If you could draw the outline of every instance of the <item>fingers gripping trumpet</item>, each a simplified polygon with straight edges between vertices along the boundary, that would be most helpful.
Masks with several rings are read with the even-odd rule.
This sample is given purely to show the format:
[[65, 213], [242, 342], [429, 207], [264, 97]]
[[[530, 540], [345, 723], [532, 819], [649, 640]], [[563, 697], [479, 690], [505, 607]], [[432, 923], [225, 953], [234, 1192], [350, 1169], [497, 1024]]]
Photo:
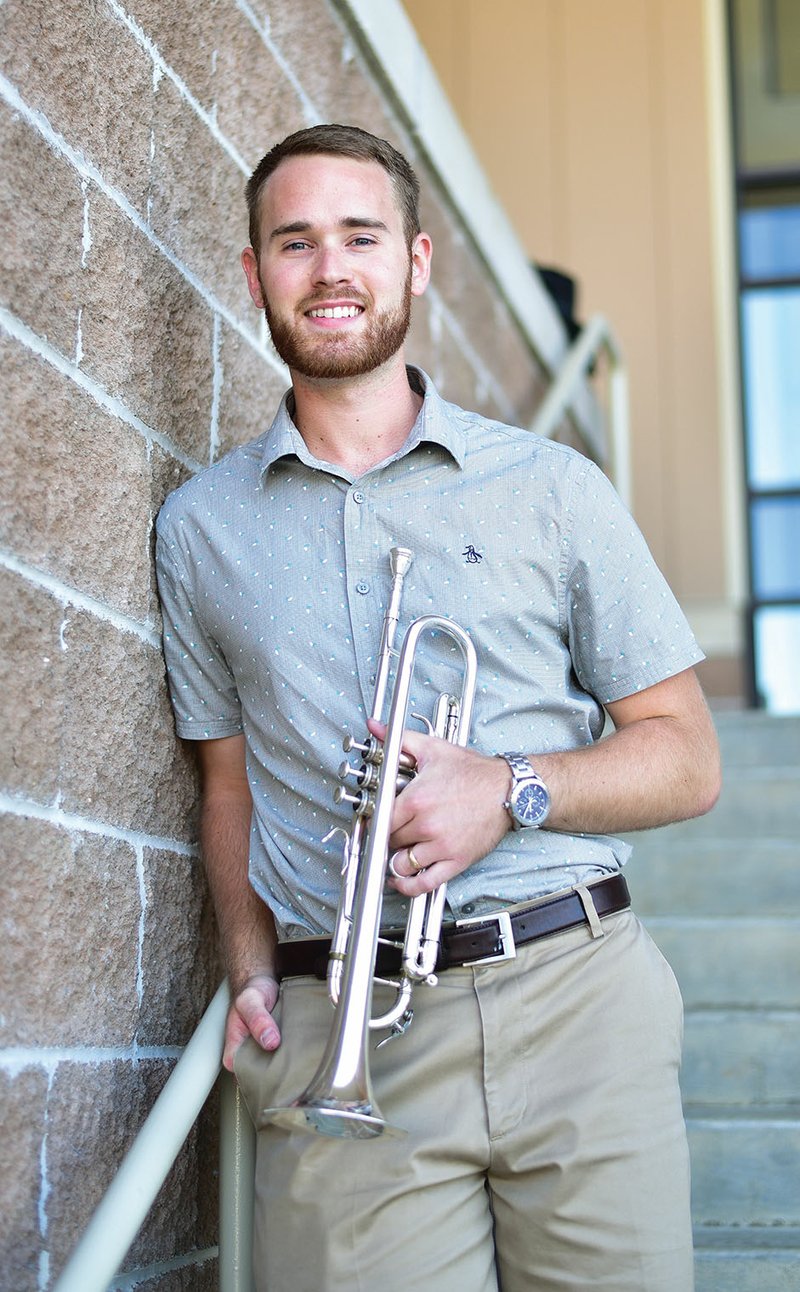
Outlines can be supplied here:
[[354, 767], [347, 761], [340, 766], [340, 781], [354, 783], [353, 790], [342, 784], [337, 788], [335, 801], [352, 803], [355, 821], [345, 843], [342, 890], [328, 966], [328, 990], [335, 1012], [328, 1042], [317, 1072], [304, 1092], [287, 1107], [267, 1109], [263, 1115], [279, 1124], [343, 1138], [370, 1138], [384, 1133], [402, 1134], [383, 1119], [373, 1096], [368, 1060], [369, 1030], [392, 1029], [392, 1033], [403, 1032], [411, 1019], [411, 998], [415, 983], [436, 984], [435, 967], [447, 886], [411, 900], [402, 949], [402, 965], [398, 980], [390, 983], [396, 991], [394, 1004], [378, 1018], [372, 1018], [372, 995], [395, 795], [414, 775], [414, 763], [402, 750], [417, 651], [422, 635], [434, 631], [450, 637], [459, 646], [463, 663], [460, 695], [439, 695], [431, 719], [416, 714], [431, 734], [464, 747], [468, 740], [478, 666], [473, 645], [465, 630], [442, 616], [426, 615], [414, 620], [405, 633], [399, 654], [394, 647], [403, 583], [414, 556], [408, 548], [395, 547], [390, 554], [392, 581], [389, 605], [384, 619], [371, 717], [381, 722], [393, 662], [397, 660], [391, 703], [383, 744], [370, 735], [361, 743], [349, 737], [344, 742], [345, 753], [359, 752], [362, 763]]

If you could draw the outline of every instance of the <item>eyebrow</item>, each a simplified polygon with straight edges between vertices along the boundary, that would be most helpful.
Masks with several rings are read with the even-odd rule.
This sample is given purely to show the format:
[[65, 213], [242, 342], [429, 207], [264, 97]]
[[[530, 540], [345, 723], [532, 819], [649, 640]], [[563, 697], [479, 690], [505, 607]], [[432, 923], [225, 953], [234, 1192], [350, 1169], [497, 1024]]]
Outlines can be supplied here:
[[[342, 218], [338, 222], [338, 227], [345, 229], [352, 229], [369, 228], [388, 232], [388, 227], [383, 221], [370, 217], [351, 216]], [[270, 235], [271, 239], [293, 234], [307, 233], [314, 228], [310, 221], [294, 221], [279, 226], [272, 230]]]

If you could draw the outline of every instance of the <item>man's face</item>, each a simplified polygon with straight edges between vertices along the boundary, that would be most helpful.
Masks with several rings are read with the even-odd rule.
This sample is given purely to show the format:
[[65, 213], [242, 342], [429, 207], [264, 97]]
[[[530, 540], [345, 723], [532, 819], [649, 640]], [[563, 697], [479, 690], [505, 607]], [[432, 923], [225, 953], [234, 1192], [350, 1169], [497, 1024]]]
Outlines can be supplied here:
[[291, 370], [308, 378], [348, 378], [375, 370], [399, 351], [409, 327], [411, 297], [423, 292], [429, 277], [430, 240], [422, 233], [409, 251], [392, 181], [380, 164], [318, 154], [286, 159], [269, 179], [261, 196], [261, 250], [258, 264], [250, 247], [242, 255], [252, 299], [266, 314], [275, 348]]

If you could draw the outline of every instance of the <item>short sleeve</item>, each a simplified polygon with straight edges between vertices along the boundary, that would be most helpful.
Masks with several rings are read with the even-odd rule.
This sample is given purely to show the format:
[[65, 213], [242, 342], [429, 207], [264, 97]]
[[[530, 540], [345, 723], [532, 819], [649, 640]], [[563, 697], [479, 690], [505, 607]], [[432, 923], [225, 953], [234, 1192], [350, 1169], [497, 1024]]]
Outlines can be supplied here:
[[242, 731], [241, 708], [236, 683], [219, 646], [205, 630], [194, 608], [187, 578], [182, 572], [165, 536], [159, 530], [156, 543], [156, 568], [163, 623], [163, 644], [170, 696], [175, 716], [177, 733], [181, 738], [198, 740], [215, 739], [238, 734]]
[[570, 504], [570, 537], [566, 546], [565, 609], [568, 637], [574, 668], [581, 685], [602, 703], [609, 703], [647, 688], [701, 661], [704, 657], [670, 588], [656, 564], [637, 525], [603, 472], [587, 460], [575, 483]]

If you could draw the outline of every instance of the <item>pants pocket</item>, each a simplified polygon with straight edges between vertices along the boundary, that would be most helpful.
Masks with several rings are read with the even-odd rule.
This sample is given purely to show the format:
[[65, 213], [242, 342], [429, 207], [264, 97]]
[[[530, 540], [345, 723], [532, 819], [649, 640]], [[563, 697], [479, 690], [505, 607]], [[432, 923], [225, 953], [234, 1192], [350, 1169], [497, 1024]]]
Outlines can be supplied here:
[[262, 1114], [265, 1107], [270, 1106], [269, 1093], [272, 1054], [264, 1051], [252, 1037], [248, 1036], [235, 1052], [233, 1064], [234, 1075], [255, 1128], [260, 1129], [264, 1122]]

